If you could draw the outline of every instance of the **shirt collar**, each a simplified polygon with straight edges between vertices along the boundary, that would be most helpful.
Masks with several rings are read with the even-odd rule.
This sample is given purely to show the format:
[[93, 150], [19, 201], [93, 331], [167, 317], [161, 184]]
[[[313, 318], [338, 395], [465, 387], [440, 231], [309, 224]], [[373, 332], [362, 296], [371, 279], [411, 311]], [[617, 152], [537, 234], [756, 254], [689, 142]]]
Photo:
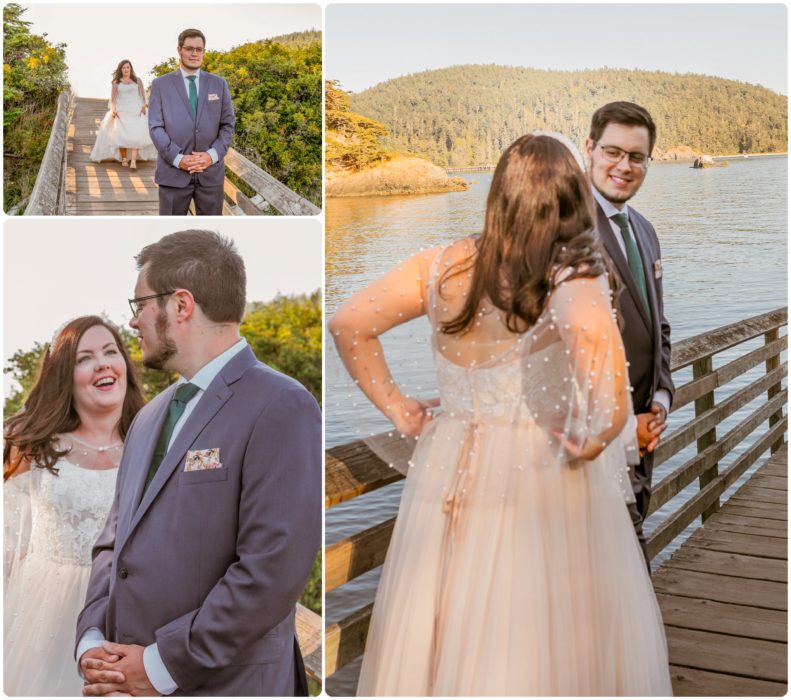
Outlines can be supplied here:
[[592, 194], [601, 207], [605, 215], [610, 219], [615, 215], [620, 213], [629, 214], [629, 209], [628, 204], [625, 204], [622, 210], [619, 210], [613, 203], [608, 200], [594, 187], [592, 187]]
[[[240, 338], [237, 342], [204, 365], [189, 381], [203, 391], [205, 391], [214, 379], [229, 361], [233, 357], [240, 352], [247, 346], [247, 342], [244, 338]], [[184, 377], [180, 377], [179, 384], [187, 381]]]
[[[190, 74], [186, 73], [181, 65], [180, 67], [179, 65], [179, 71], [183, 79], [186, 80], [187, 78]], [[199, 81], [201, 71], [202, 70], [198, 69], [197, 70], [193, 75], [198, 79], [196, 82]]]

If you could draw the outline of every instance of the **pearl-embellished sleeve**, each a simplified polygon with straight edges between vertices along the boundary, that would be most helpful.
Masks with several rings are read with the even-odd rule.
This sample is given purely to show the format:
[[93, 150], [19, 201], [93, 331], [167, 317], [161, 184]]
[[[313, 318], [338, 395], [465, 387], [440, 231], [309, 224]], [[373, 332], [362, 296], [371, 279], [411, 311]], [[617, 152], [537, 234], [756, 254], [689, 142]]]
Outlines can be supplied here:
[[329, 331], [341, 359], [355, 383], [375, 406], [406, 434], [417, 435], [423, 426], [415, 400], [403, 394], [393, 379], [378, 336], [390, 329], [426, 313], [426, 286], [431, 267], [439, 249], [430, 249], [414, 255], [351, 297], [338, 309], [329, 322]]
[[4, 508], [3, 512], [4, 524], [4, 582], [7, 584], [16, 563], [27, 554], [31, 530], [31, 501], [30, 497], [31, 477], [30, 470], [11, 476], [3, 485]]
[[605, 276], [595, 278], [580, 277], [560, 282], [551, 295], [548, 307], [548, 323], [555, 328], [567, 358], [569, 391], [564, 394], [567, 402], [559, 440], [570, 459], [580, 455], [586, 459], [594, 458], [614, 442], [621, 443], [627, 453], [628, 463], [635, 463], [639, 457], [636, 446], [636, 437], [625, 352], [611, 302], [611, 293]]

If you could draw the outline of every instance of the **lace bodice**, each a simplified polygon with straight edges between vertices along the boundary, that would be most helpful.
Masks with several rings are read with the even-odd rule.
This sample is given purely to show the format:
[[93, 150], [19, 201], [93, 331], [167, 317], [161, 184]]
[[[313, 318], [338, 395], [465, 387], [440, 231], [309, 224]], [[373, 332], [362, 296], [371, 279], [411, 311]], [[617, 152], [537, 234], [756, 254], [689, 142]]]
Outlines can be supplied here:
[[56, 464], [57, 476], [46, 469], [33, 468], [8, 480], [4, 486], [6, 547], [13, 543], [8, 541], [16, 524], [26, 519], [25, 510], [29, 508], [29, 533], [18, 533], [17, 538], [21, 540], [18, 551], [63, 563], [90, 565], [92, 547], [104, 525], [113, 501], [117, 468], [98, 470], [81, 468], [63, 458]]
[[137, 83], [132, 83], [126, 84], [120, 81], [117, 85], [116, 107], [118, 111], [129, 111], [134, 112], [140, 110], [142, 104]]

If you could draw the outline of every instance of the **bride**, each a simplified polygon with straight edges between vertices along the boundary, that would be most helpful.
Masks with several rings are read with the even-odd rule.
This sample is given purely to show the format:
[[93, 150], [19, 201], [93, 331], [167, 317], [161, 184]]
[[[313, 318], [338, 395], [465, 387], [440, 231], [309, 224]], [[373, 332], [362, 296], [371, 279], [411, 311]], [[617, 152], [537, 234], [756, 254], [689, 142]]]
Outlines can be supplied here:
[[130, 60], [121, 60], [113, 74], [110, 107], [100, 125], [95, 144], [90, 155], [92, 161], [100, 162], [104, 160], [120, 160], [124, 167], [136, 168], [137, 159], [146, 160], [156, 159], [157, 154], [150, 137], [146, 115], [147, 105], [143, 81], [136, 76]]
[[91, 564], [91, 551], [112, 504], [116, 475], [126, 431], [143, 400], [134, 369], [117, 331], [97, 316], [85, 316], [66, 323], [42, 359], [37, 378], [23, 409], [5, 422], [4, 435], [4, 542], [5, 546], [4, 641], [4, 692], [11, 696], [81, 696], [83, 684], [73, 655], [77, 615], [83, 607]]
[[[357, 695], [465, 696], [530, 695], [671, 695], [663, 622], [625, 502], [632, 497], [626, 460], [636, 461], [637, 449], [623, 346], [611, 304], [614, 283], [595, 238], [591, 193], [575, 148], [560, 135], [538, 133], [521, 137], [503, 153], [493, 177], [482, 235], [418, 253], [348, 300], [333, 317], [329, 327], [343, 362], [366, 396], [406, 435], [419, 435], [376, 598]], [[431, 404], [403, 394], [390, 375], [378, 336], [394, 326], [424, 314], [429, 317], [442, 410], [432, 413]]]

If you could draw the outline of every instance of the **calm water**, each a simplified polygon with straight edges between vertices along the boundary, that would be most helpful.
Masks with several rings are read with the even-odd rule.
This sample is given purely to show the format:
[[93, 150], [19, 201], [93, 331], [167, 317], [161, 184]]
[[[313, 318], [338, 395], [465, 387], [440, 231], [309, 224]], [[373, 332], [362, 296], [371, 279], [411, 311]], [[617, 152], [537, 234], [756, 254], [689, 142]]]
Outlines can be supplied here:
[[[663, 249], [665, 309], [674, 342], [787, 304], [787, 157], [731, 159], [729, 167], [695, 171], [686, 164], [653, 164], [641, 192], [630, 202], [655, 225]], [[491, 173], [469, 173], [466, 178], [477, 181], [467, 192], [384, 198], [329, 199], [326, 214], [326, 300], [328, 315], [348, 296], [415, 251], [480, 232]], [[326, 354], [326, 445], [336, 445], [389, 429], [390, 425], [352, 384], [330, 342]], [[383, 336], [383, 343], [395, 380], [417, 396], [437, 395], [430, 350], [428, 322], [419, 318]], [[327, 511], [326, 540], [328, 544], [396, 514], [402, 485], [395, 484]], [[380, 570], [376, 570], [327, 595], [328, 623], [373, 599]], [[328, 692], [337, 695], [353, 694], [358, 670], [357, 662], [342, 670], [328, 682]], [[655, 484], [692, 455], [694, 447], [681, 452], [656, 470]], [[755, 409], [762, 397], [738, 412], [718, 430], [721, 435]], [[673, 500], [648, 519], [648, 532], [678, 507]], [[683, 424], [694, 414], [691, 405], [671, 415], [669, 431]], [[762, 368], [757, 369], [725, 388], [718, 400], [755, 379]], [[744, 351], [745, 345], [715, 361], [718, 366]], [[726, 468], [742, 451], [736, 451], [720, 464]], [[675, 373], [677, 384], [685, 382], [691, 374]], [[684, 501], [696, 488], [692, 486], [677, 498]], [[655, 565], [672, 552], [680, 540], [657, 560]]]

